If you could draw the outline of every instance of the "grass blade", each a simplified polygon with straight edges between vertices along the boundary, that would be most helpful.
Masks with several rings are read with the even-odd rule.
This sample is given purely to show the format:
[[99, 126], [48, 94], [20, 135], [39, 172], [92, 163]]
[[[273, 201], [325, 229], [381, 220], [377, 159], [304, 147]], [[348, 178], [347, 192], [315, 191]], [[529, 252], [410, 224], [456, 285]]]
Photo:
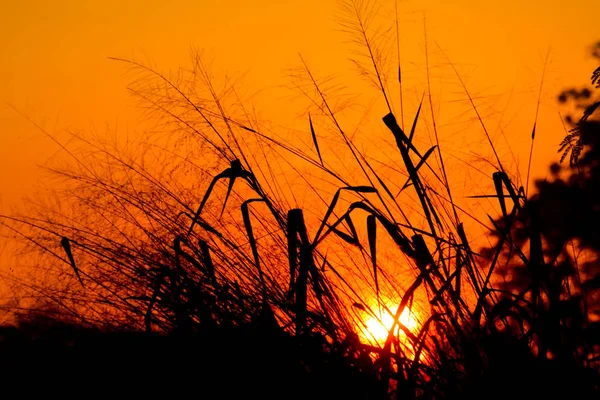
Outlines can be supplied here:
[[250, 219], [249, 210], [248, 205], [253, 202], [257, 202], [264, 201], [261, 199], [250, 199], [241, 204], [241, 209], [242, 215], [245, 228], [248, 239], [250, 244], [256, 267], [258, 271], [262, 289], [263, 292], [266, 296], [266, 286], [263, 273], [260, 262], [260, 257], [258, 251], [256, 239], [255, 239]]
[[213, 285], [217, 284], [216, 283], [215, 269], [210, 252], [210, 248], [206, 241], [199, 239], [198, 243], [201, 251], [203, 262], [210, 280]]
[[202, 200], [200, 205], [195, 214], [187, 234], [190, 235], [193, 230], [194, 225], [198, 222], [199, 217], [216, 183], [221, 179], [229, 179], [227, 192], [223, 204], [221, 215], [222, 216], [226, 206], [227, 201], [229, 197], [236, 179], [239, 178], [245, 178], [247, 179], [251, 177], [251, 173], [243, 169], [241, 162], [237, 159], [230, 162], [230, 167], [213, 178]]
[[77, 278], [82, 286], [83, 287], [85, 286], [84, 285], [78, 269], [75, 262], [72, 252], [71, 248], [70, 241], [68, 238], [63, 236], [61, 240], [61, 245], [65, 251], [66, 254], [69, 260], [71, 266]]
[[[416, 166], [415, 169], [417, 172], [422, 167], [433, 152], [437, 147], [437, 145], [435, 145], [429, 149], [424, 155]], [[396, 196], [396, 197], [405, 189], [410, 185], [410, 178], [407, 179], [407, 180], [400, 190]]]
[[324, 166], [323, 160], [321, 154], [318, 144], [317, 138], [315, 133], [312, 121], [310, 114], [309, 115], [309, 123], [312, 137], [313, 143], [315, 147], [317, 153], [322, 166]]
[[376, 189], [371, 186], [347, 186], [341, 188], [337, 190], [326, 212], [322, 222], [317, 231], [313, 240], [313, 244], [314, 243], [318, 242], [321, 234], [323, 230], [327, 224], [327, 221], [331, 215], [339, 199], [342, 190], [345, 190], [357, 193], [377, 193], [377, 189]]
[[367, 223], [368, 239], [370, 250], [372, 264], [377, 298], [379, 298], [379, 286], [377, 270], [376, 244], [377, 237], [376, 233], [377, 233], [376, 217], [373, 215], [368, 215], [367, 218]]

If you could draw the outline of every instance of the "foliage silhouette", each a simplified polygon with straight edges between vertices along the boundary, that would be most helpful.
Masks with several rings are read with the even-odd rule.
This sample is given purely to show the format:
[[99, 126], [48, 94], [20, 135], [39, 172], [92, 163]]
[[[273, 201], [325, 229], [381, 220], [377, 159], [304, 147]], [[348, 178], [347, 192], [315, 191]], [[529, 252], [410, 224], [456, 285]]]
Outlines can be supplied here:
[[[550, 167], [551, 177], [535, 181], [536, 192], [527, 201], [527, 205], [515, 214], [495, 220], [495, 224], [500, 229], [495, 233], [496, 239], [508, 238], [496, 271], [498, 279], [497, 286], [505, 295], [498, 305], [504, 303], [506, 315], [515, 314], [513, 329], [522, 330], [529, 324], [529, 334], [523, 337], [534, 351], [542, 368], [547, 368], [549, 372], [547, 379], [564, 379], [557, 376], [584, 377], [592, 381], [581, 382], [580, 388], [594, 386], [588, 367], [597, 368], [600, 360], [597, 353], [600, 342], [600, 229], [600, 200], [597, 195], [600, 191], [600, 122], [595, 113], [600, 103], [589, 89], [569, 89], [559, 94], [559, 102], [564, 103], [570, 98], [574, 100], [576, 108], [583, 110], [579, 120], [569, 116], [565, 119], [572, 127], [559, 147], [563, 161], [570, 151], [570, 164], [566, 166], [556, 163]], [[497, 248], [489, 248], [482, 251], [489, 258], [498, 257]], [[591, 83], [597, 83], [598, 68], [593, 74]], [[517, 309], [515, 299], [522, 304]], [[528, 249], [530, 257], [523, 256]]]

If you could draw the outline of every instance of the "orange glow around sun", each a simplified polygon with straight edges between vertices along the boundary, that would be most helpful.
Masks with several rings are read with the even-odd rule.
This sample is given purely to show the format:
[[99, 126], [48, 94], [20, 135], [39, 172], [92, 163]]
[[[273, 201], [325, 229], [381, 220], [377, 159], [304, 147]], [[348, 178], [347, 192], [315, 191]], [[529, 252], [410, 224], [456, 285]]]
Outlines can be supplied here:
[[[392, 313], [385, 310], [381, 310], [372, 315], [367, 316], [362, 327], [362, 336], [367, 342], [381, 346], [384, 344], [387, 338], [388, 334], [394, 323], [394, 316]], [[418, 335], [419, 326], [420, 326], [416, 313], [407, 307], [403, 310], [398, 321], [411, 332]], [[401, 328], [398, 331], [398, 325], [394, 331], [399, 335], [401, 340], [405, 341], [406, 335]], [[390, 310], [394, 310], [397, 308], [387, 308]]]

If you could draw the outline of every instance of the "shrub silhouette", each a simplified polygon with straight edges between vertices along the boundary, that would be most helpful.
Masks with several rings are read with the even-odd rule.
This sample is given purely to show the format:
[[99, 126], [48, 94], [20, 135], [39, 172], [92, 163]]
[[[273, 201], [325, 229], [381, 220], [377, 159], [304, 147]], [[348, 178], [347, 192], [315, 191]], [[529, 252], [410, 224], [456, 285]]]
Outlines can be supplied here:
[[[504, 294], [505, 310], [518, 316], [514, 326], [530, 325], [529, 334], [522, 337], [537, 354], [541, 378], [564, 382], [569, 379], [586, 377], [577, 387], [581, 388], [597, 386], [592, 373], [584, 367], [597, 369], [599, 360], [597, 350], [600, 343], [600, 300], [599, 293], [600, 271], [598, 260], [600, 245], [598, 228], [600, 204], [597, 194], [600, 189], [600, 142], [600, 122], [595, 113], [599, 103], [594, 97], [594, 91], [569, 89], [560, 94], [559, 101], [565, 103], [570, 96], [575, 100], [577, 109], [583, 109], [581, 117], [575, 121], [571, 115], [566, 120], [572, 127], [559, 147], [563, 160], [569, 155], [570, 165], [565, 166], [555, 163], [550, 167], [551, 177], [535, 181], [536, 192], [527, 201], [527, 206], [510, 219], [502, 218], [494, 221], [499, 228], [495, 238], [507, 237], [507, 244], [502, 250], [497, 272], [499, 279], [497, 286]], [[491, 259], [499, 253], [495, 247], [484, 251]], [[592, 83], [597, 84], [598, 68], [592, 76]], [[513, 299], [517, 299], [522, 305], [517, 309]], [[524, 257], [524, 250], [529, 251], [530, 257]], [[535, 264], [532, 256], [537, 253]]]

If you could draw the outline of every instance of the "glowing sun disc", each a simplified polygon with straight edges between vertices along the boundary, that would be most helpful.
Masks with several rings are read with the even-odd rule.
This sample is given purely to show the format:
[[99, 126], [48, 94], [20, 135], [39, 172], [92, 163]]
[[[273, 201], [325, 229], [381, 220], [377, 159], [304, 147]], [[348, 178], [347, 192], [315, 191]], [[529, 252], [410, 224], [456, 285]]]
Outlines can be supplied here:
[[[380, 344], [383, 344], [386, 340], [389, 332], [394, 322], [394, 318], [390, 313], [384, 312], [378, 317], [376, 316], [370, 316], [365, 322], [365, 335], [368, 340], [374, 340]], [[399, 321], [409, 330], [414, 333], [418, 327], [418, 322], [414, 314], [406, 307], [400, 316]]]

